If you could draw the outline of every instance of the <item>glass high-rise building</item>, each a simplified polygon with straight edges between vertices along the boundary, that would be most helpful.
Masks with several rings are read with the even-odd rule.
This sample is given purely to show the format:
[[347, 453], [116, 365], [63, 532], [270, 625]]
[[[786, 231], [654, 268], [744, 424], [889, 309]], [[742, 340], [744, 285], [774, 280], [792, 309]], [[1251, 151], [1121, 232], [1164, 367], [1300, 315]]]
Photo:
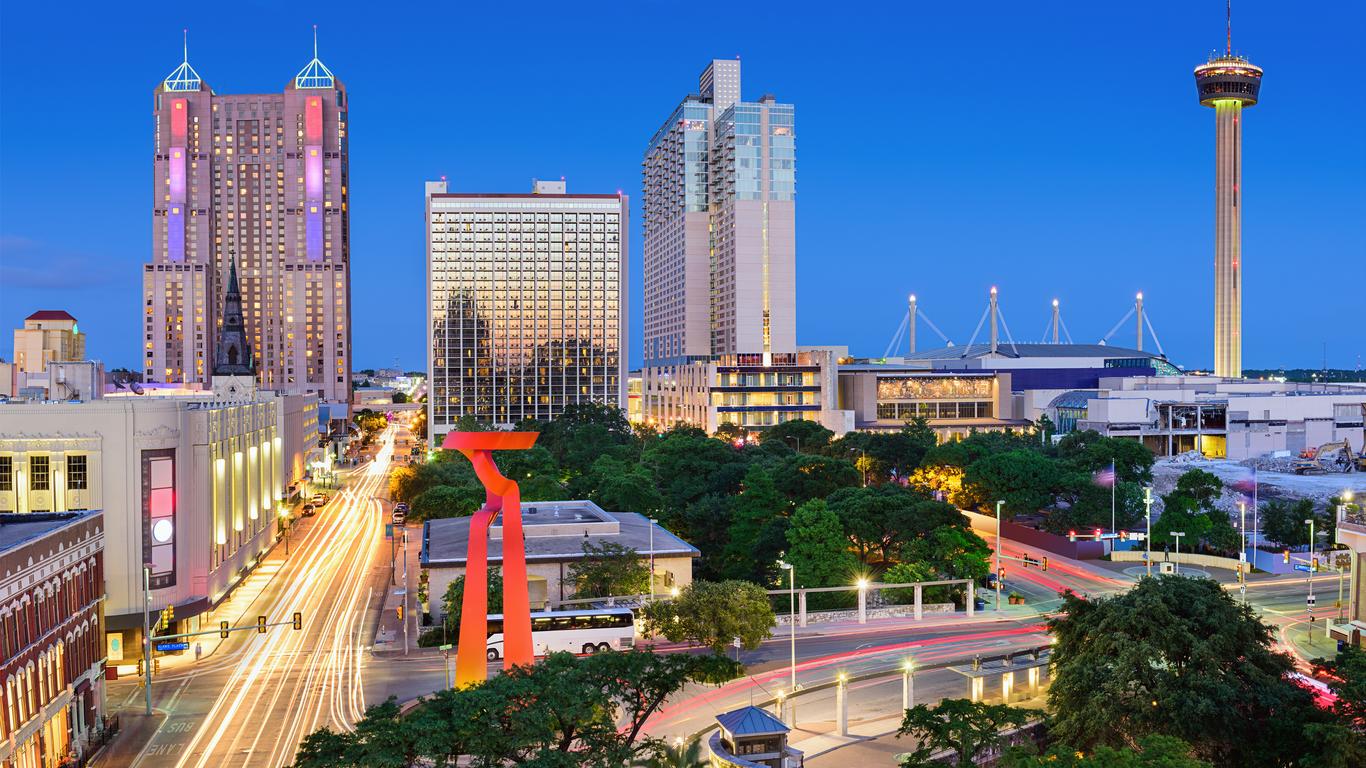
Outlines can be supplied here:
[[643, 160], [644, 214], [644, 337], [642, 380], [642, 417], [662, 428], [681, 421], [713, 429], [725, 422], [759, 430], [795, 418], [822, 420], [822, 367], [812, 355], [799, 354], [795, 336], [795, 108], [767, 94], [754, 102], [742, 101], [739, 60], [713, 60], [701, 74], [698, 93], [686, 97], [652, 137]]
[[153, 92], [153, 254], [143, 269], [143, 373], [146, 381], [209, 384], [215, 357], [215, 344], [231, 263], [237, 264], [245, 323], [260, 389], [313, 395], [338, 406], [333, 418], [343, 418], [350, 399], [351, 339], [349, 265], [348, 100], [345, 88], [318, 59], [315, 55], [279, 92], [262, 94], [219, 94], [210, 88], [185, 59]]
[[428, 247], [429, 433], [436, 445], [462, 416], [503, 427], [525, 419], [553, 419], [569, 404], [592, 401], [625, 408], [626, 288], [629, 199], [622, 194], [568, 194], [564, 182], [536, 182], [530, 194], [477, 194], [448, 192], [445, 181], [426, 184], [426, 212]]

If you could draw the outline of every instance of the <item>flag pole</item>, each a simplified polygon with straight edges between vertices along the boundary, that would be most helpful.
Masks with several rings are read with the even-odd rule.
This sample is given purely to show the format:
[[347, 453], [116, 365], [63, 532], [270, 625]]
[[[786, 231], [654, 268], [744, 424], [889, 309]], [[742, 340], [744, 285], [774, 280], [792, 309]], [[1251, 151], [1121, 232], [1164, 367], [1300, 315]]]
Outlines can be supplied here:
[[1112, 520], [1111, 533], [1116, 533], [1116, 511], [1115, 498], [1117, 482], [1117, 478], [1115, 462], [1112, 458], [1111, 476], [1112, 500]]

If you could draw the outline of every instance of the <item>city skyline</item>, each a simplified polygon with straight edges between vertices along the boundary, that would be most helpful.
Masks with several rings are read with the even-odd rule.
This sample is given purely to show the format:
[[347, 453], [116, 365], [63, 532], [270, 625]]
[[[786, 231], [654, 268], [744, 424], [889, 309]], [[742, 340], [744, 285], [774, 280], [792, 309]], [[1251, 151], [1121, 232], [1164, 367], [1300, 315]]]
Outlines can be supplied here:
[[[749, 77], [802, 109], [803, 163], [797, 221], [797, 342], [848, 345], [855, 354], [879, 356], [904, 312], [906, 293], [958, 344], [966, 342], [990, 285], [1000, 285], [1002, 308], [1021, 342], [1039, 340], [1055, 296], [1077, 341], [1097, 339], [1120, 318], [1139, 289], [1171, 360], [1188, 368], [1211, 366], [1212, 155], [1207, 114], [1189, 105], [1190, 65], [1224, 44], [1218, 3], [1200, 12], [1176, 5], [1143, 12], [1120, 9], [1001, 9], [983, 20], [940, 9], [901, 19], [900, 37], [836, 18], [823, 27], [801, 12], [770, 23], [792, 34], [782, 44], [741, 32], [647, 45], [630, 35], [664, 10], [650, 7], [596, 34], [609, 52], [568, 40], [585, 20], [545, 25], [514, 52], [500, 34], [446, 48], [435, 31], [412, 27], [401, 56], [375, 42], [411, 18], [357, 14], [347, 23], [293, 13], [244, 44], [216, 34], [207, 15], [172, 20], [132, 17], [159, 44], [118, 52], [101, 11], [61, 22], [69, 67], [98, 70], [104, 86], [87, 93], [79, 109], [106, 116], [99, 129], [112, 148], [76, 158], [24, 150], [41, 131], [49, 145], [76, 145], [76, 106], [52, 100], [41, 85], [13, 77], [41, 51], [13, 30], [48, 23], [49, 9], [6, 9], [0, 124], [7, 138], [0, 162], [0, 320], [14, 327], [36, 309], [69, 310], [89, 333], [89, 354], [111, 366], [138, 367], [135, 271], [153, 245], [145, 226], [146, 154], [151, 148], [144, 98], [178, 56], [181, 26], [190, 27], [190, 59], [200, 76], [223, 92], [276, 92], [309, 53], [311, 23], [319, 23], [320, 54], [369, 114], [353, 140], [354, 368], [393, 364], [423, 368], [424, 247], [415, 232], [415, 181], [446, 174], [454, 192], [517, 188], [530, 178], [570, 177], [579, 188], [639, 193], [639, 158], [666, 104], [708, 59], [742, 56]], [[1244, 367], [1355, 367], [1363, 349], [1351, 325], [1299, 322], [1293, 296], [1333, 305], [1324, 289], [1365, 270], [1363, 233], [1340, 226], [1361, 214], [1366, 153], [1320, 140], [1322, 124], [1360, 125], [1362, 106], [1333, 98], [1319, 72], [1350, 53], [1311, 42], [1315, 20], [1272, 5], [1241, 4], [1234, 28], [1235, 48], [1268, 68], [1272, 97], [1246, 139]], [[545, 60], [600, 66], [628, 58], [635, 63], [611, 80], [613, 98], [593, 97], [593, 111], [546, 126], [543, 115], [573, 115], [586, 101], [570, 72], [546, 72]], [[421, 98], [424, 80], [398, 76], [435, 65], [442, 56], [483, 67], [457, 105]], [[99, 180], [109, 203], [81, 214], [88, 227], [67, 227], [55, 201], [77, 173]], [[1114, 77], [1090, 65], [1109, 56], [1129, 70], [1122, 121], [1087, 97]], [[640, 226], [633, 222], [630, 363], [640, 365]], [[986, 105], [979, 84], [1007, 68], [1021, 82]], [[416, 133], [403, 127], [404, 107], [421, 103], [423, 118], [442, 130]], [[817, 28], [828, 52], [816, 65], [802, 50]], [[1333, 23], [1350, 29], [1360, 9], [1343, 8]], [[921, 327], [920, 348], [939, 343]]]

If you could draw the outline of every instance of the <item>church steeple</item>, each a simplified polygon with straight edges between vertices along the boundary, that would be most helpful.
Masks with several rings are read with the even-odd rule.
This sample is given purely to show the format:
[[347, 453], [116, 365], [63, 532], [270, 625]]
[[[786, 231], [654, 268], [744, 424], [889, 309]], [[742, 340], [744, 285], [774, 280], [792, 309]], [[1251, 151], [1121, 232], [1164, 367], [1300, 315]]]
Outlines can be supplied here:
[[218, 333], [213, 371], [214, 376], [235, 376], [239, 375], [254, 376], [255, 372], [252, 348], [244, 324], [235, 255], [230, 260], [229, 278], [224, 296], [223, 321]]

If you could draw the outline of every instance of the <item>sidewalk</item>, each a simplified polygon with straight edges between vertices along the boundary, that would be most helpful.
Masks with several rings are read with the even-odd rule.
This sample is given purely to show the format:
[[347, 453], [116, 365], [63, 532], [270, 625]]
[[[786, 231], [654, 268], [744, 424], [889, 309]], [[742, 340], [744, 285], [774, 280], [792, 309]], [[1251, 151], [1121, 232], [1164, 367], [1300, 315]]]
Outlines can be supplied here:
[[[385, 573], [389, 574], [388, 548], [392, 545], [394, 553], [394, 564], [392, 579], [386, 577], [384, 598], [371, 652], [377, 655], [402, 655], [405, 650], [404, 633], [405, 625], [407, 630], [407, 652], [411, 654], [421, 652], [436, 652], [435, 648], [419, 649], [417, 643], [421, 630], [421, 612], [417, 597], [420, 572], [421, 526], [394, 526], [392, 539], [386, 539], [383, 566]], [[389, 519], [391, 506], [388, 501], [382, 499], [383, 514]], [[403, 605], [403, 619], [399, 620], [398, 607]], [[403, 538], [405, 531], [407, 535], [406, 553], [404, 549]], [[404, 566], [406, 556], [406, 581]]]

